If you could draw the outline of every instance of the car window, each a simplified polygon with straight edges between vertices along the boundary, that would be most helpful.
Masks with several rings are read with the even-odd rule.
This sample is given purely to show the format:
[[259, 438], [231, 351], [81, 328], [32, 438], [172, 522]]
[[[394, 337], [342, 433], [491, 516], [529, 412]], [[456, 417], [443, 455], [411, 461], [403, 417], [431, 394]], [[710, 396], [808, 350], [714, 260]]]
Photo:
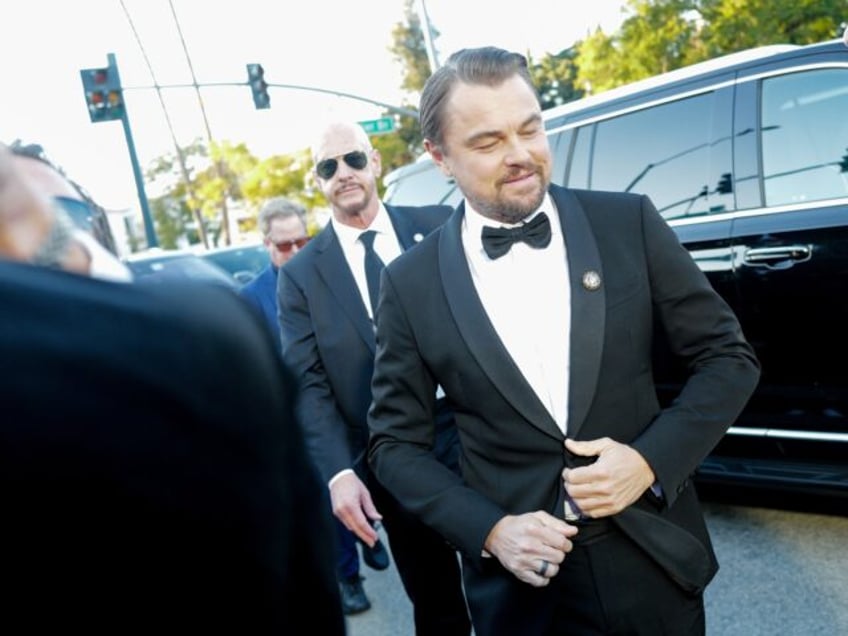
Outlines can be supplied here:
[[762, 145], [764, 188], [767, 205], [793, 204], [848, 196], [848, 69], [821, 69], [794, 73], [764, 80], [762, 86]]
[[709, 214], [733, 209], [729, 134], [717, 135], [713, 125], [715, 94], [710, 92], [655, 106], [595, 123], [594, 139], [589, 129], [579, 131], [570, 186], [587, 178], [585, 169], [575, 162], [591, 148], [591, 162], [588, 179], [590, 189], [643, 193], [650, 195], [660, 213], [667, 219]]
[[213, 264], [197, 256], [190, 254], [170, 255], [166, 254], [147, 257], [137, 257], [124, 261], [138, 282], [143, 280], [149, 283], [153, 283], [176, 279], [203, 281], [222, 284], [234, 289], [237, 285], [225, 271]]
[[260, 273], [270, 262], [270, 257], [268, 251], [262, 243], [257, 244], [213, 249], [199, 254], [202, 258], [211, 262], [226, 271], [240, 282], [245, 282]]
[[429, 205], [442, 204], [456, 206], [461, 198], [461, 193], [453, 180], [446, 178], [430, 158], [422, 160], [403, 168], [399, 172], [388, 175], [386, 179], [386, 190], [383, 200], [387, 203], [395, 205]]

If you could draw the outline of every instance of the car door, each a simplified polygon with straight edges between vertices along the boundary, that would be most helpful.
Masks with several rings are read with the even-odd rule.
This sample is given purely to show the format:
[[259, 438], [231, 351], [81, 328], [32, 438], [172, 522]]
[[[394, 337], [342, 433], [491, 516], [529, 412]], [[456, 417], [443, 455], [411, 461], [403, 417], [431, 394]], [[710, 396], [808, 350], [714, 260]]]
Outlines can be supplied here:
[[757, 144], [763, 205], [739, 213], [733, 225], [733, 247], [736, 277], [742, 301], [738, 311], [747, 337], [755, 348], [762, 365], [761, 385], [736, 427], [760, 439], [743, 452], [747, 455], [802, 463], [829, 460], [843, 464], [848, 448], [848, 236], [848, 67], [805, 65], [804, 69], [791, 72], [775, 72], [740, 86], [740, 95], [749, 108], [758, 133], [747, 138]]

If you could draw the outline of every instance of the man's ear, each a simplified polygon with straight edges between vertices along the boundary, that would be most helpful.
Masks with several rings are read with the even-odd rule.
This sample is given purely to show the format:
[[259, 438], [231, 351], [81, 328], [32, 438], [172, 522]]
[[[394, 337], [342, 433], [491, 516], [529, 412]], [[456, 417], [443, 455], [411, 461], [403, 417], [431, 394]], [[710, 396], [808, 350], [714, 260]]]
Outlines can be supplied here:
[[446, 162], [446, 158], [445, 155], [439, 146], [427, 139], [424, 139], [423, 143], [425, 149], [430, 155], [434, 162], [446, 177], [452, 178], [452, 173]]
[[375, 147], [370, 150], [371, 159], [375, 175], [378, 179], [382, 173], [382, 158], [380, 152]]

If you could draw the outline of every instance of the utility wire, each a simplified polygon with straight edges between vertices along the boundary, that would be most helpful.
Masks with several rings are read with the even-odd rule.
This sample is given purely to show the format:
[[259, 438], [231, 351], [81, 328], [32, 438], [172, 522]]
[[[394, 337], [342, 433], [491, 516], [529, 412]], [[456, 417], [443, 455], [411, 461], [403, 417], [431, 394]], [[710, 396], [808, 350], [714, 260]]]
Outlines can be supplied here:
[[[202, 97], [185, 40], [181, 28], [174, 6], [173, 1], [169, 0], [169, 5], [184, 53], [191, 77], [192, 83], [196, 93], [210, 148], [210, 152], [213, 152], [212, 146], [214, 142]], [[225, 246], [231, 244], [230, 228], [229, 223], [229, 214], [227, 202], [227, 195], [225, 191], [221, 201], [222, 225], [224, 242]], [[225, 175], [220, 157], [218, 158], [213, 158], [213, 164], [216, 175], [222, 182], [226, 183]]]
[[[196, 200], [194, 196], [193, 183], [190, 178], [186, 164], [184, 153], [178, 142], [162, 93], [161, 87], [158, 82], [152, 65], [130, 14], [123, 0], [119, 0], [121, 6], [135, 38], [143, 58], [153, 81], [153, 87], [157, 94], [176, 153], [181, 172], [189, 198], [192, 204]], [[198, 227], [198, 232], [205, 248], [209, 247], [205, 226], [200, 210], [193, 205], [189, 205]]]

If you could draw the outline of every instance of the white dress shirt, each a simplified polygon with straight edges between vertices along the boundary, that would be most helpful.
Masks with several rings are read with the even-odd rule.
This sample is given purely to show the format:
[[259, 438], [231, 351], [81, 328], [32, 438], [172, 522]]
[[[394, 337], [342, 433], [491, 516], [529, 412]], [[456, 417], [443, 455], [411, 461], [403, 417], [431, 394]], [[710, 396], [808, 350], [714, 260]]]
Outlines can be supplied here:
[[[337, 222], [333, 217], [330, 221], [336, 234], [348, 265], [352, 273], [366, 310], [373, 323], [373, 318], [364, 264], [365, 246], [359, 239], [360, 235], [367, 230], [375, 230], [374, 250], [386, 266], [403, 252], [387, 211], [381, 203], [377, 214], [367, 229], [356, 228]], [[341, 476], [353, 473], [352, 468], [342, 470], [331, 478], [328, 483], [328, 487], [332, 487], [333, 483]]]
[[516, 227], [498, 223], [481, 215], [471, 207], [466, 199], [462, 235], [462, 241], [475, 287], [492, 325], [517, 366], [562, 431], [566, 433], [570, 358], [570, 286], [565, 244], [559, 217], [551, 197], [547, 194], [539, 208], [526, 218], [527, 222], [543, 210], [550, 219], [552, 237], [548, 247], [538, 249], [521, 242], [515, 243], [508, 253], [493, 261], [483, 250], [481, 234], [484, 226], [501, 227]]
[[362, 299], [369, 316], [373, 320], [364, 263], [365, 248], [359, 237], [365, 230], [374, 230], [376, 234], [374, 242], [374, 250], [386, 266], [403, 252], [387, 211], [381, 203], [377, 214], [368, 228], [364, 229], [356, 228], [337, 222], [334, 218], [330, 219], [346, 260], [355, 280]]

